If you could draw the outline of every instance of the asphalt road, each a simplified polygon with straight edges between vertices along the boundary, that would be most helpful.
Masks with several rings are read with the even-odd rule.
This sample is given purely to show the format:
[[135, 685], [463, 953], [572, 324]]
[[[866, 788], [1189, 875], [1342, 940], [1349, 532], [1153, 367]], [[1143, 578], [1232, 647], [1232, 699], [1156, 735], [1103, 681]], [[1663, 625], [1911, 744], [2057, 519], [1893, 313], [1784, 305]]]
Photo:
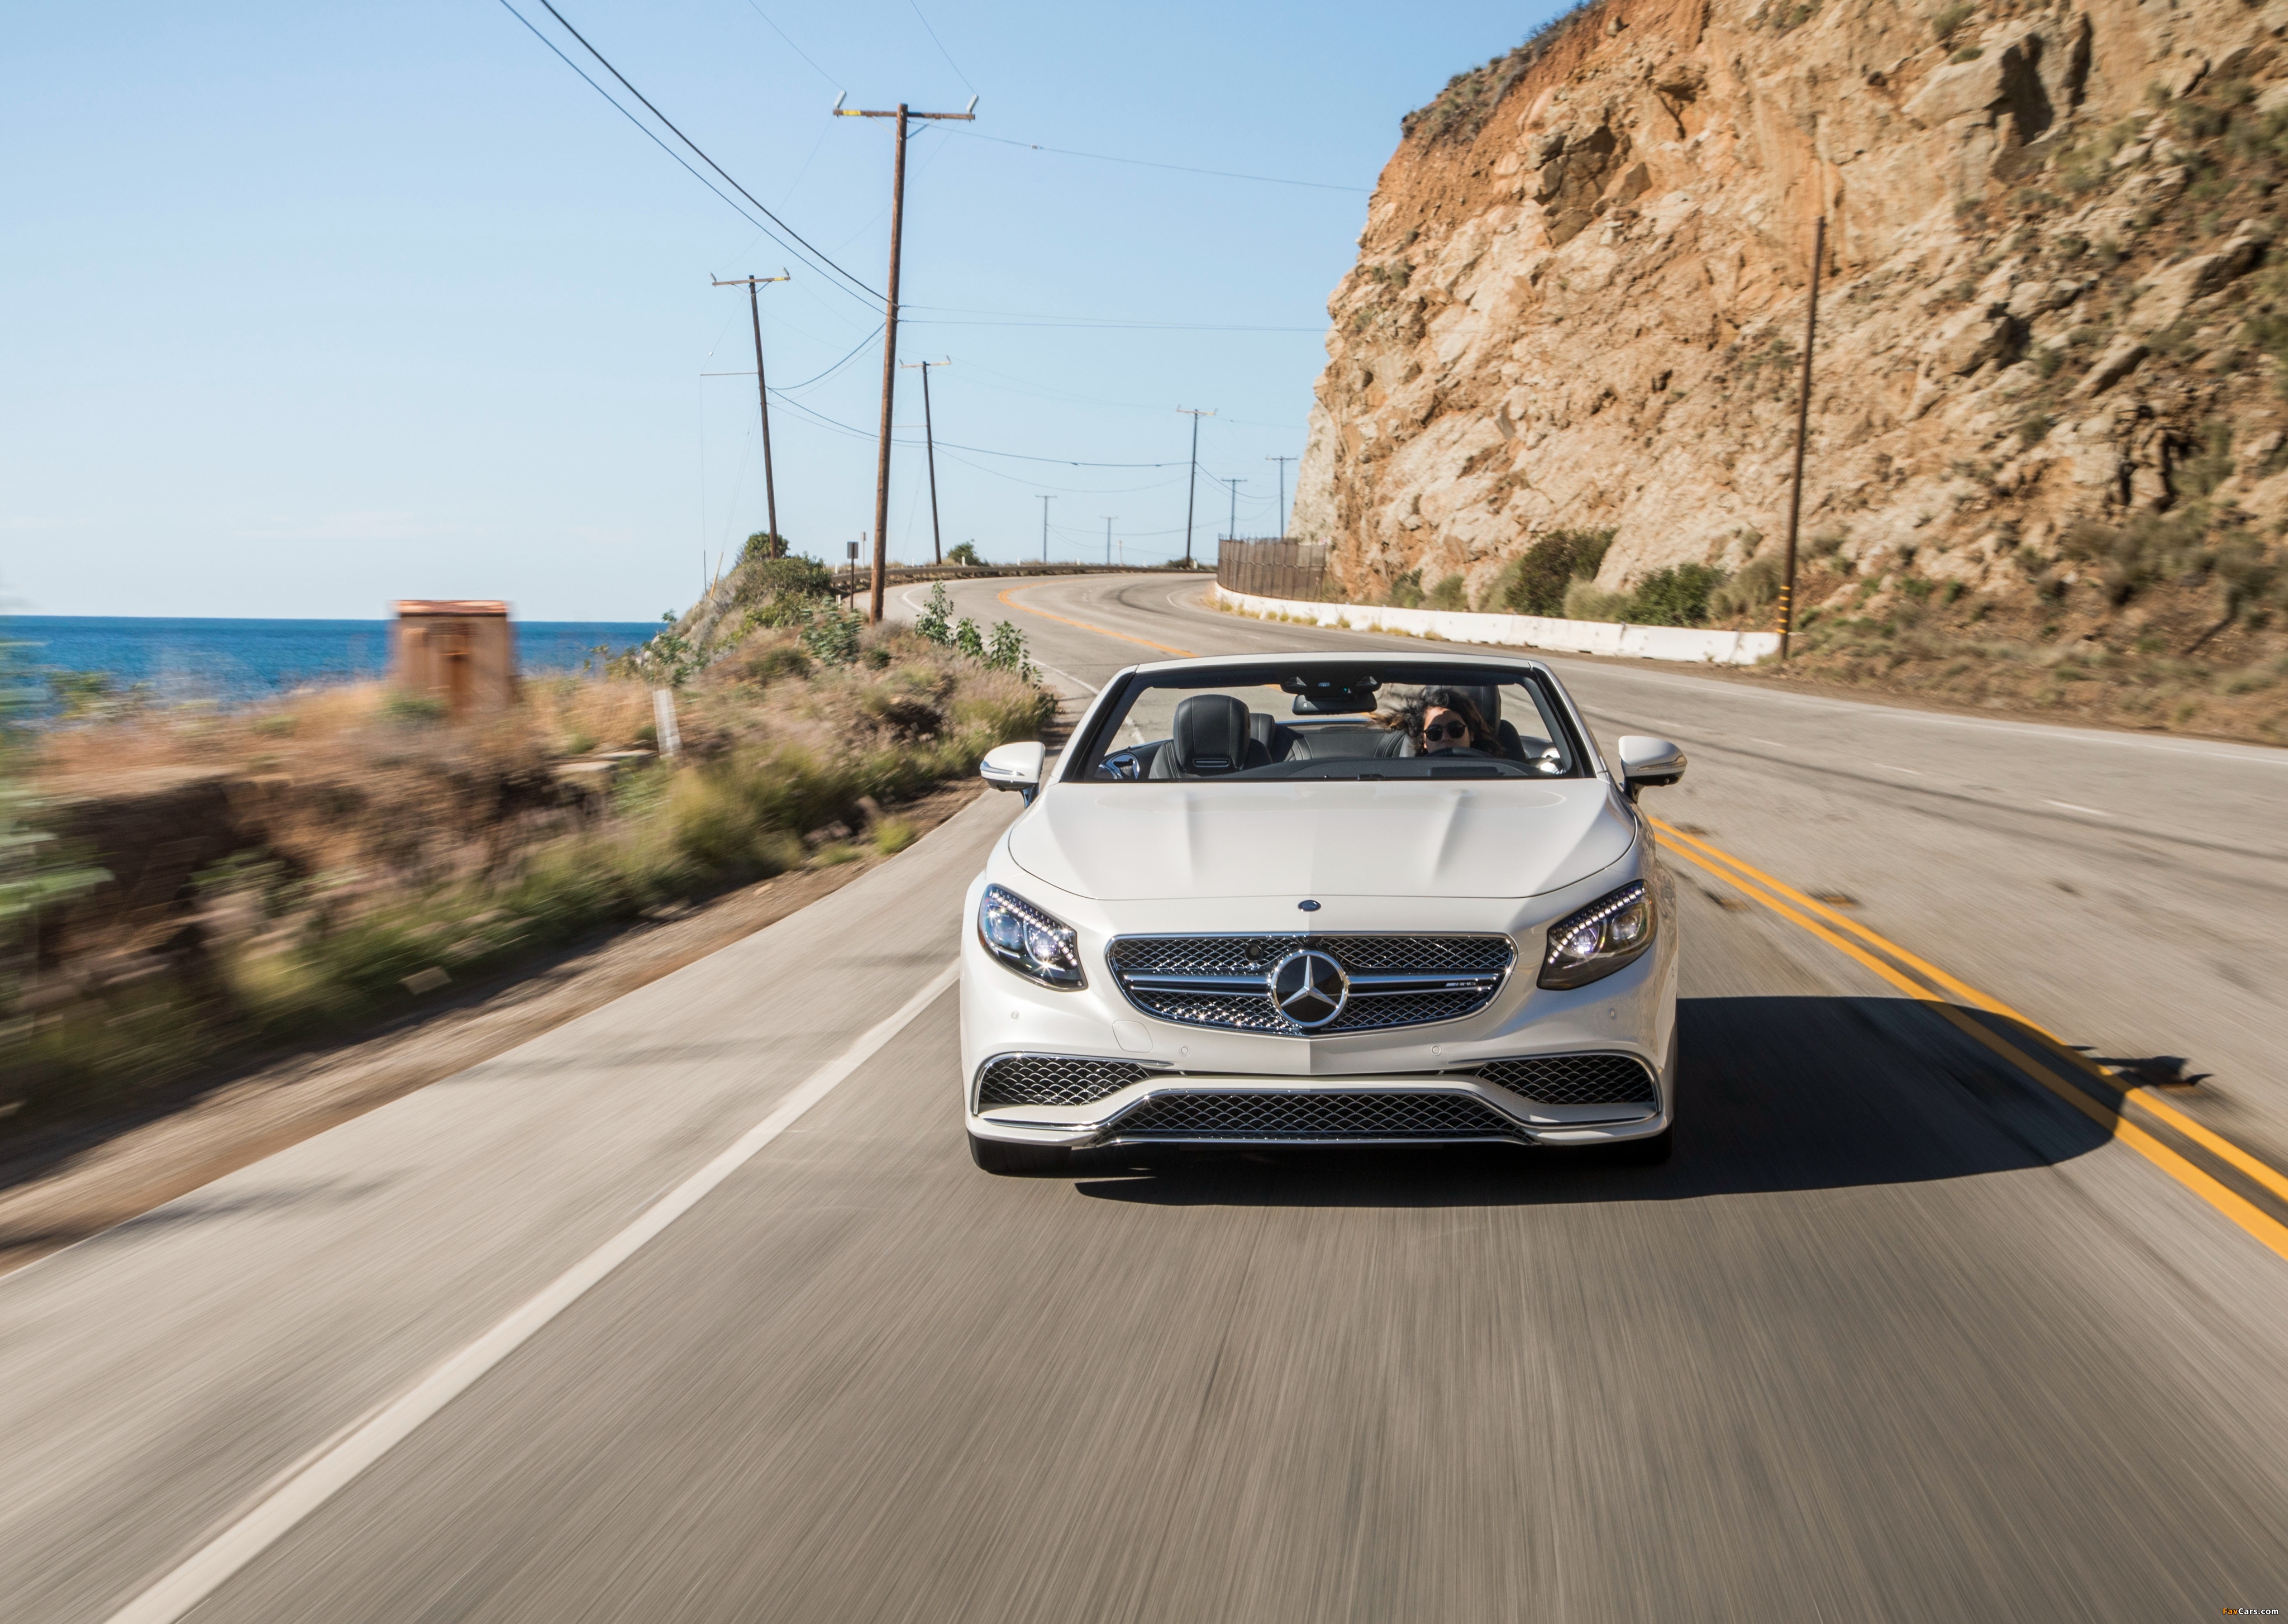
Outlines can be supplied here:
[[[105, 1620], [187, 1565], [203, 1620], [2154, 1620], [2288, 1604], [2288, 1262], [2265, 1238], [2288, 1206], [2255, 1172], [2282, 1164], [2288, 1088], [2271, 1048], [2284, 930], [2278, 753], [1925, 716], [1617, 665], [1557, 661], [1601, 732], [1666, 732], [1692, 750], [1691, 776], [1649, 804], [1672, 826], [1683, 889], [1685, 1081], [1676, 1160], [1633, 1170], [1523, 1153], [1203, 1158], [1045, 1181], [993, 1180], [970, 1168], [957, 1133], [953, 997], [927, 991], [955, 952], [957, 899], [1014, 805], [983, 800], [890, 864], [797, 916], [551, 1034], [0, 1280], [0, 1618]], [[965, 612], [1017, 618], [1070, 693], [1155, 650], [1083, 627], [1200, 651], [1381, 642], [1204, 614], [1156, 577], [958, 593]], [[2134, 1105], [2126, 1127], [2036, 1084], [2039, 1046], [1908, 995], [1880, 942], [2110, 1060], [2179, 1056], [2209, 1079], [2162, 1104], [2230, 1154]], [[650, 1212], [647, 1244], [512, 1318]], [[697, 1174], [706, 1191], [663, 1228], [656, 1202]]]

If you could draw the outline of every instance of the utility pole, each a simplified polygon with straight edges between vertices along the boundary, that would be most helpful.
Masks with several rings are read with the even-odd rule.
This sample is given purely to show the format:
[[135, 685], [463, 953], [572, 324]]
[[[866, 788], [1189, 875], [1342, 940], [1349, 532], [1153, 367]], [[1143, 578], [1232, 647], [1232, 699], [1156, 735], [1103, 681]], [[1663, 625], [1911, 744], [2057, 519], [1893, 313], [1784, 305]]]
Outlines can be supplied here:
[[1185, 566], [1188, 570], [1193, 565], [1193, 528], [1196, 502], [1197, 471], [1197, 442], [1199, 418], [1216, 414], [1212, 410], [1178, 408], [1179, 413], [1193, 416], [1192, 441], [1186, 533]]
[[1782, 590], [1779, 603], [1779, 657], [1784, 661], [1791, 654], [1799, 530], [1819, 289], [1823, 259], [1824, 215], [1817, 219], [1810, 276], [1807, 323], [1799, 386], [1799, 405]]
[[933, 562], [942, 564], [941, 530], [940, 523], [937, 489], [934, 475], [933, 434], [927, 376], [930, 366], [950, 364], [947, 360], [935, 362], [900, 363], [910, 370], [917, 367], [921, 370], [925, 406], [926, 446], [933, 515]]
[[1235, 515], [1237, 486], [1245, 481], [1235, 478], [1228, 482], [1231, 498], [1229, 528], [1226, 539], [1237, 540]]
[[1284, 465], [1299, 460], [1294, 457], [1267, 457], [1265, 460], [1270, 460], [1280, 466], [1278, 469], [1279, 490], [1278, 505], [1274, 515], [1280, 538], [1285, 539], [1288, 528], [1286, 518], [1286, 500], [1284, 493]]
[[903, 103], [890, 110], [845, 109], [839, 93], [831, 112], [841, 116], [894, 118], [896, 122], [888, 276], [886, 299], [885, 350], [879, 434], [870, 618], [877, 625], [883, 617], [886, 563], [886, 544], [891, 454], [892, 415], [894, 393], [903, 190], [909, 123], [913, 119], [973, 121], [975, 95], [962, 113], [914, 113]]
[[1113, 516], [1106, 516], [1107, 532], [1107, 548], [1105, 561], [1106, 564], [1108, 568], [1113, 563], [1113, 545], [1112, 528], [1114, 521]]
[[1040, 495], [1037, 499], [1043, 501], [1043, 549], [1042, 559], [1045, 563], [1049, 562], [1049, 504], [1053, 498], [1048, 495]]
[[758, 284], [790, 281], [791, 273], [784, 273], [776, 278], [716, 279], [710, 276], [713, 286], [744, 285], [749, 287], [757, 366], [768, 529], [773, 548], [780, 546], [781, 539], [777, 527], [766, 377], [757, 291]]

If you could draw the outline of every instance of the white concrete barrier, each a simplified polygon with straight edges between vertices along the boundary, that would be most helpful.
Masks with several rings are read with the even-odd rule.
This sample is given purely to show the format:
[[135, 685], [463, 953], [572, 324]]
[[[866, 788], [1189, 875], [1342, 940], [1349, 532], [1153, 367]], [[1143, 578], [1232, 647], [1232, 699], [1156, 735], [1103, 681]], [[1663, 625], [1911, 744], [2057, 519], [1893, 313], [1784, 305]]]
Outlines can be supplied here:
[[1752, 665], [1778, 651], [1778, 633], [1588, 622], [1521, 615], [1450, 611], [1274, 599], [1232, 592], [1219, 584], [1215, 590], [1221, 605], [1256, 618], [1288, 620], [1355, 630], [1397, 633], [1454, 642], [1527, 648], [1540, 650], [1684, 662]]

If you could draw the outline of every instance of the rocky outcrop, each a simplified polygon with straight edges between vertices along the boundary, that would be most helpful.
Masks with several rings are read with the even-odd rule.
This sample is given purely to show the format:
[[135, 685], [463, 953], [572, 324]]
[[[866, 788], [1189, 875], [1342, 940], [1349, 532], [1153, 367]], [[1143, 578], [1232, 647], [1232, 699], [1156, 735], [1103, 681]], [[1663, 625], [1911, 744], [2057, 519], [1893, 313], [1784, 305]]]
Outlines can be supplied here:
[[2288, 0], [2256, 11], [2236, 0], [2097, 0], [1929, 10], [1873, 0], [1605, 0], [1455, 84], [1410, 121], [1371, 202], [1357, 266], [1339, 286], [1295, 504], [1293, 534], [1332, 542], [1336, 574], [1351, 597], [1379, 597], [1410, 570], [1425, 583], [1458, 573], [1474, 601], [1537, 533], [1566, 526], [1617, 529], [1598, 580], [1611, 590], [1683, 561], [1736, 568], [1784, 522], [1814, 221], [1828, 221], [1804, 526], [1848, 576], [1915, 574], [1991, 593], [2030, 591], [2076, 521], [2117, 523], [2198, 501], [2260, 537], [2288, 518], [2279, 354], [2288, 356], [2269, 194], [2288, 172]]

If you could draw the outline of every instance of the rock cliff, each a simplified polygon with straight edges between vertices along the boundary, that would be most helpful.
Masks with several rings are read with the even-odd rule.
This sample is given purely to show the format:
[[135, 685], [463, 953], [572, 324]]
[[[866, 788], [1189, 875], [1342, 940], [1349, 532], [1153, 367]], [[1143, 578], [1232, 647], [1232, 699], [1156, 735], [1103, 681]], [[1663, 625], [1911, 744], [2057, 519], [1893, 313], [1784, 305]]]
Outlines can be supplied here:
[[1815, 220], [1828, 222], [1802, 526], [1815, 606], [1978, 593], [2058, 614], [2080, 585], [2098, 617], [2130, 617], [2146, 584], [2203, 583], [2184, 620], [2263, 598], [2288, 517], [2287, 275], [2274, 268], [2273, 187], [2288, 179], [2288, 0], [2072, 0], [1925, 7], [1878, 0], [1602, 0], [1468, 75], [1412, 117], [1371, 201], [1357, 266], [1338, 288], [1291, 532], [1328, 541], [1340, 591], [1364, 599], [1452, 577], [1480, 603], [1536, 537], [1556, 529], [1613, 529], [1597, 584], [1614, 591], [1684, 562], [1736, 570], [1784, 525]]

